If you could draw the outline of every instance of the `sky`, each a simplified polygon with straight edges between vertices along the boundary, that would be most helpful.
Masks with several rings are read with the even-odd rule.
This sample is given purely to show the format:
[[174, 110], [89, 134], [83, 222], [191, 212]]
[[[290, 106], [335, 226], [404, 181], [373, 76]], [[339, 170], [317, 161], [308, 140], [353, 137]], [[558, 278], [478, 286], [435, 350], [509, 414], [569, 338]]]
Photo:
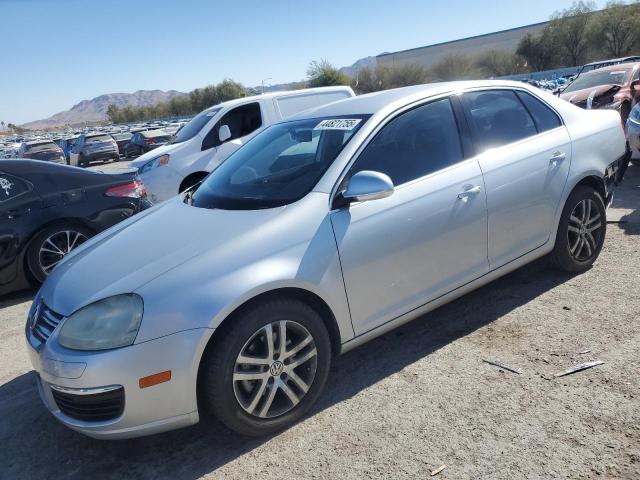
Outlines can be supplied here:
[[352, 0], [348, 1], [226, 0], [0, 0], [0, 120], [17, 124], [44, 118], [70, 108], [79, 101], [107, 93], [152, 89], [188, 91], [229, 78], [250, 86], [282, 83], [304, 79], [309, 62], [325, 58], [337, 67], [350, 65], [359, 58], [492, 32], [547, 20], [551, 14], [571, 5], [572, 0], [521, 0], [517, 1], [461, 0]]

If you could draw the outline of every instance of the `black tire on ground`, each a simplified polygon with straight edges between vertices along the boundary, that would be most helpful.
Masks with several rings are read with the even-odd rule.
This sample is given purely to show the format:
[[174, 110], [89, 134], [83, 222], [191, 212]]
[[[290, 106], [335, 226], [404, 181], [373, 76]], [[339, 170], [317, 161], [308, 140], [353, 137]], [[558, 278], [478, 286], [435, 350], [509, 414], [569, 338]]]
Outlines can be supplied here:
[[[202, 361], [198, 385], [200, 402], [205, 411], [212, 413], [229, 428], [244, 435], [253, 436], [268, 435], [286, 428], [301, 419], [316, 402], [322, 391], [330, 368], [331, 358], [331, 347], [329, 335], [322, 319], [318, 313], [308, 305], [300, 301], [291, 299], [274, 299], [249, 308], [239, 314], [217, 334], [208, 347]], [[241, 405], [236, 397], [233, 378], [237, 358], [247, 343], [262, 327], [285, 319], [296, 322], [304, 327], [312, 336], [317, 355], [314, 375], [306, 394], [300, 397], [297, 405], [280, 415], [269, 418], [260, 418], [249, 413]], [[265, 402], [273, 382], [259, 397]], [[278, 378], [270, 378], [266, 383]], [[291, 360], [282, 360], [285, 364]], [[269, 365], [266, 372], [270, 374]]]
[[[594, 189], [584, 185], [580, 185], [574, 189], [565, 204], [560, 220], [554, 248], [550, 256], [552, 261], [557, 268], [570, 272], [583, 272], [589, 269], [598, 257], [604, 243], [606, 232], [606, 212], [604, 200]], [[575, 218], [581, 219], [583, 202], [591, 203], [589, 208], [596, 208], [598, 212], [592, 212], [590, 218], [595, 219], [588, 222], [583, 228], [580, 223], [575, 221]], [[572, 247], [578, 246], [578, 242], [588, 242], [581, 250], [572, 252]], [[592, 231], [588, 230], [597, 226], [600, 228]], [[584, 234], [582, 240], [578, 237]], [[583, 251], [583, 257], [578, 256]]]
[[78, 158], [78, 166], [82, 168], [86, 168], [89, 166], [89, 162], [86, 160], [82, 154], [80, 154]]
[[[27, 249], [26, 255], [27, 263], [30, 272], [34, 279], [41, 283], [45, 280], [48, 274], [42, 267], [40, 260], [40, 249], [44, 246], [47, 239], [51, 237], [57, 233], [66, 231], [75, 232], [85, 237], [85, 240], [93, 236], [95, 233], [89, 229], [76, 224], [59, 224], [46, 228], [37, 234], [31, 241]], [[82, 243], [75, 243], [70, 251]], [[53, 247], [47, 247], [53, 250]]]

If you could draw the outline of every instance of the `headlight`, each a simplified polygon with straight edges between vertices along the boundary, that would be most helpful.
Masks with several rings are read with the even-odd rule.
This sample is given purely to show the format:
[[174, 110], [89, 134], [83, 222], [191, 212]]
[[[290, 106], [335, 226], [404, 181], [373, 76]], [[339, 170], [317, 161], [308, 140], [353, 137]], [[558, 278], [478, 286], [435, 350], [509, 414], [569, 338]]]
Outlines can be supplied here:
[[143, 302], [140, 296], [133, 294], [124, 294], [107, 298], [89, 305], [77, 311], [65, 320], [59, 333], [58, 340], [63, 347], [76, 350], [106, 350], [131, 345], [135, 339], [143, 316]]
[[170, 156], [166, 154], [159, 157], [157, 157], [149, 161], [139, 168], [139, 175], [149, 171], [154, 168], [161, 166], [168, 165]]

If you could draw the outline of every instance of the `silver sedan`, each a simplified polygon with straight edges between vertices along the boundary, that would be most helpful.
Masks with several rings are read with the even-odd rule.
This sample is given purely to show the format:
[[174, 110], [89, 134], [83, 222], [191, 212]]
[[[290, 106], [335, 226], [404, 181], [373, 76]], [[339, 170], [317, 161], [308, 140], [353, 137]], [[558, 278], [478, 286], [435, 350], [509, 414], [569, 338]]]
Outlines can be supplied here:
[[207, 410], [231, 428], [247, 435], [267, 435], [297, 422], [315, 404], [325, 384], [333, 357], [540, 257], [549, 255], [559, 268], [577, 273], [590, 268], [605, 241], [605, 207], [622, 170], [626, 143], [617, 112], [584, 110], [521, 83], [485, 81], [424, 85], [366, 95], [318, 107], [265, 130], [241, 148], [197, 186], [98, 235], [67, 256], [49, 276], [34, 301], [26, 325], [27, 346], [44, 404], [66, 426], [96, 438], [123, 438], [150, 434], [195, 424]]

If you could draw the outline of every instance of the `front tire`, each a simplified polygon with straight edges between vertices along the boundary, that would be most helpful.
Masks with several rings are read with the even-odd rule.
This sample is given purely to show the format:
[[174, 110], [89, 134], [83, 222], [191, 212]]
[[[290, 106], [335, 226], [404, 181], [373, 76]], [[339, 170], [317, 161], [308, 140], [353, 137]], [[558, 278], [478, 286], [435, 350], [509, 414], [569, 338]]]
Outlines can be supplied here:
[[603, 199], [595, 190], [586, 186], [578, 186], [571, 194], [567, 200], [561, 216], [554, 248], [551, 257], [556, 267], [562, 270], [576, 273], [583, 272], [589, 269], [598, 257], [603, 246], [606, 232], [606, 211]]
[[328, 332], [320, 315], [305, 303], [289, 299], [277, 299], [251, 307], [232, 319], [230, 324], [213, 340], [204, 357], [199, 384], [199, 393], [204, 406], [229, 428], [244, 435], [253, 436], [268, 435], [288, 427], [298, 421], [316, 402], [322, 391], [329, 371], [331, 359], [331, 346]]
[[34, 237], [27, 250], [27, 263], [30, 271], [33, 276], [38, 282], [42, 283], [53, 269], [67, 254], [90, 238], [94, 233], [89, 229], [76, 225], [57, 225], [46, 228]]

